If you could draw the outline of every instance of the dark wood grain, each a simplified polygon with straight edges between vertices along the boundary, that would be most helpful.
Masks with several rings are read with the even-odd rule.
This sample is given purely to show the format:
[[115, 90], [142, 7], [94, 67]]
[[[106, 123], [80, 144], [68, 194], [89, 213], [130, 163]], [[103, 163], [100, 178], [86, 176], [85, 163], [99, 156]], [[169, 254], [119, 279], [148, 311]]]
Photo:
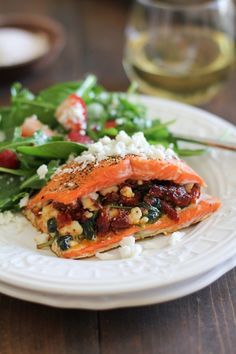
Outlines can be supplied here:
[[[141, 354], [236, 354], [236, 271], [233, 270], [210, 286], [194, 294], [172, 302], [145, 307], [96, 312], [90, 311], [57, 309], [13, 299], [4, 295], [0, 295], [0, 354], [72, 354], [76, 353], [95, 354], [124, 354], [128, 353]], [[122, 67], [123, 32], [128, 13], [129, 1], [91, 0], [34, 0], [8, 1], [0, 0], [0, 13], [16, 12], [46, 14], [60, 21], [67, 29], [67, 44], [63, 53], [54, 65], [46, 71], [26, 77], [20, 78], [23, 83], [36, 91], [54, 82], [79, 78], [88, 72], [94, 72], [108, 89], [124, 90], [129, 85]], [[236, 74], [234, 73], [229, 84], [208, 104], [204, 108], [223, 117], [232, 122], [236, 123], [235, 103], [236, 81]], [[0, 103], [7, 102], [9, 83], [3, 83], [0, 78]]]

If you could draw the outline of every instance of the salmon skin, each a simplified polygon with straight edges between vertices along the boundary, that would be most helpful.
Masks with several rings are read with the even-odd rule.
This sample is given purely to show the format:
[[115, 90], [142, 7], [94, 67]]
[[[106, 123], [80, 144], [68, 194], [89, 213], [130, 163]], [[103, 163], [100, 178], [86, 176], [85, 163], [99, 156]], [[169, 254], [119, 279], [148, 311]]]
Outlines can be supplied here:
[[208, 217], [220, 207], [220, 201], [216, 198], [206, 195], [201, 195], [201, 187], [206, 185], [204, 180], [191, 168], [183, 161], [177, 158], [159, 160], [132, 155], [128, 155], [124, 157], [116, 156], [107, 158], [97, 163], [89, 163], [84, 169], [77, 161], [72, 161], [62, 167], [39, 193], [31, 198], [24, 212], [26, 216], [37, 229], [49, 235], [49, 241], [52, 250], [60, 257], [78, 259], [92, 256], [99, 252], [108, 250], [118, 246], [119, 242], [125, 237], [134, 235], [137, 240], [163, 233], [170, 233], [196, 223]]

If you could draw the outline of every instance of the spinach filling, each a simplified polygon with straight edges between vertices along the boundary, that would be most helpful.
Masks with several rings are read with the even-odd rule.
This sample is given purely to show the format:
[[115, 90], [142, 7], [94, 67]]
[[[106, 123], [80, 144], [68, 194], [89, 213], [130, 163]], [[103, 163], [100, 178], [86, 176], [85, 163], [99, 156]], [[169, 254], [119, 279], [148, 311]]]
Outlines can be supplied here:
[[[48, 232], [62, 250], [69, 249], [71, 240], [85, 239], [90, 241], [94, 240], [98, 237], [104, 237], [106, 234], [119, 232], [134, 225], [142, 228], [147, 224], [155, 223], [162, 215], [166, 215], [174, 221], [178, 221], [178, 208], [183, 208], [194, 202], [199, 197], [200, 191], [199, 185], [195, 184], [189, 189], [182, 185], [176, 184], [170, 181], [160, 181], [156, 180], [148, 181], [138, 181], [128, 180], [120, 185], [107, 188], [106, 193], [104, 191], [96, 192], [97, 196], [94, 200], [90, 195], [78, 200], [76, 204], [66, 205], [54, 202], [53, 206], [64, 218], [69, 217], [70, 223], [67, 219], [68, 230], [64, 236], [60, 231], [63, 226], [57, 227], [61, 224], [54, 216], [47, 221]], [[76, 222], [79, 229], [77, 234], [77, 229], [73, 229], [73, 222]]]

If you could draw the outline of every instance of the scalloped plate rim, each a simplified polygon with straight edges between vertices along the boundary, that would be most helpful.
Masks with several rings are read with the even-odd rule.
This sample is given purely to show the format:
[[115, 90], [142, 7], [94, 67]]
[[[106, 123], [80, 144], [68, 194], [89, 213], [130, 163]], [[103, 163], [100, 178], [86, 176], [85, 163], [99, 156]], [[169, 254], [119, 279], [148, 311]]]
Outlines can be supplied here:
[[[68, 292], [65, 288], [63, 293], [72, 294], [101, 294], [124, 293], [130, 292], [132, 290], [141, 290], [165, 287], [166, 286], [171, 284], [173, 285], [179, 282], [184, 279], [185, 280], [190, 279], [197, 275], [203, 274], [207, 270], [205, 269], [200, 272], [196, 270], [196, 271], [186, 276], [187, 272], [184, 278], [178, 278], [178, 276], [170, 282], [164, 283], [161, 285], [155, 285], [154, 276], [152, 275], [150, 280], [141, 284], [126, 286], [122, 288], [118, 286], [117, 288], [112, 286], [112, 290], [108, 287], [104, 287], [104, 285], [100, 288], [93, 284], [93, 289], [68, 288]], [[217, 122], [216, 121], [225, 127], [230, 127], [236, 134], [236, 127], [232, 124], [217, 116], [204, 110], [181, 103], [169, 100], [151, 97], [142, 95], [141, 97], [145, 100], [150, 102], [154, 100], [162, 104], [169, 104], [173, 107], [171, 108], [178, 107], [177, 110], [181, 116], [181, 109], [198, 112], [200, 117], [204, 115], [213, 122]], [[61, 293], [62, 289], [62, 283], [57, 283], [58, 287], [52, 284], [49, 285], [45, 283], [45, 289], [40, 283], [40, 279], [36, 279], [35, 282], [29, 278], [25, 281], [20, 280], [18, 283], [29, 289], [31, 288], [38, 289], [42, 291], [54, 293]], [[236, 254], [236, 250], [235, 252], [232, 248], [226, 258], [223, 254], [219, 261], [214, 260], [208, 263], [207, 271], [211, 270], [215, 267], [221, 262], [227, 261], [229, 258]], [[5, 279], [8, 283], [14, 285], [17, 280], [19, 280], [19, 273], [15, 276], [12, 274], [8, 274], [6, 277], [5, 271], [0, 269], [0, 281]], [[216, 258], [216, 254], [213, 258]], [[9, 278], [10, 275], [12, 279]]]

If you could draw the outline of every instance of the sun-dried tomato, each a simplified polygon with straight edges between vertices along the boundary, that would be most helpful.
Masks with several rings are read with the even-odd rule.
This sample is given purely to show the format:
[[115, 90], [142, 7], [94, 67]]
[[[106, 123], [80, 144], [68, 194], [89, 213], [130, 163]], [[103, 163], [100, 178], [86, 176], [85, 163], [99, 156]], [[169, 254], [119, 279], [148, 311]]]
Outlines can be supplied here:
[[58, 202], [53, 202], [53, 207], [59, 211], [67, 214], [71, 217], [72, 220], [80, 220], [82, 215], [84, 211], [84, 208], [83, 210], [82, 205], [79, 201], [77, 204], [68, 204], [66, 205], [62, 203]]
[[178, 214], [175, 208], [172, 207], [168, 202], [161, 200], [161, 209], [162, 213], [167, 214], [167, 216], [171, 219], [175, 221], [178, 221], [179, 219]]
[[111, 220], [111, 227], [114, 231], [124, 229], [130, 227], [129, 219], [128, 218], [128, 212], [125, 210], [120, 210], [119, 213], [119, 215], [115, 217]]
[[128, 197], [121, 195], [119, 201], [122, 204], [126, 206], [137, 206], [137, 205], [141, 200], [141, 194], [140, 192], [136, 192], [134, 196], [132, 197]]
[[104, 196], [103, 200], [103, 204], [112, 203], [114, 203], [118, 201], [119, 199], [119, 194], [115, 192], [110, 193], [106, 194], [106, 196]]
[[72, 220], [71, 216], [67, 213], [62, 213], [60, 212], [57, 217], [57, 222], [58, 228], [61, 228], [65, 226], [66, 225], [70, 224]]
[[102, 209], [104, 210], [100, 210], [96, 221], [96, 229], [98, 234], [103, 235], [101, 234], [105, 234], [109, 231], [110, 227], [110, 222], [109, 218], [108, 209], [106, 208]]
[[194, 186], [192, 188], [190, 193], [192, 197], [192, 202], [195, 202], [197, 198], [198, 199], [200, 195], [200, 185], [198, 184], [194, 184]]
[[150, 195], [161, 199], [171, 203], [172, 205], [181, 207], [185, 207], [189, 205], [194, 201], [196, 200], [200, 193], [200, 189], [198, 185], [194, 185], [194, 186], [189, 194], [184, 187], [185, 186], [168, 183], [165, 183], [161, 184], [157, 184], [152, 187], [151, 188], [149, 192]]

